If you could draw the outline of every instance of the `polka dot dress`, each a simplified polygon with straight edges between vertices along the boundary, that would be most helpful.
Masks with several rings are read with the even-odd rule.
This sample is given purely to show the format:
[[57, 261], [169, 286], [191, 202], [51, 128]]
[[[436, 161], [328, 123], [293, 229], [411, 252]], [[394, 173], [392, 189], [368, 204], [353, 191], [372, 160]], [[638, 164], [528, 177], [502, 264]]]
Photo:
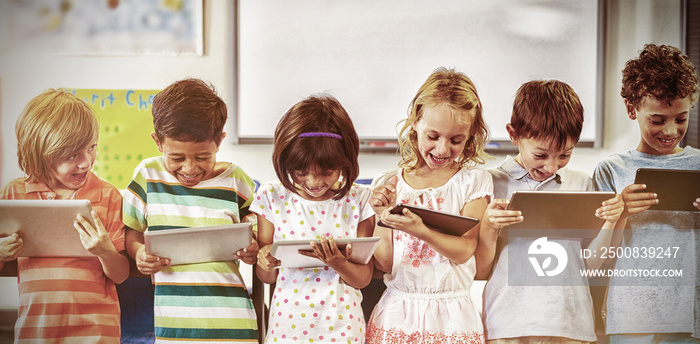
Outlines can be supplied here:
[[[269, 327], [265, 343], [364, 343], [365, 333], [365, 324], [361, 305], [362, 295], [359, 290], [344, 283], [333, 269], [326, 267], [319, 268], [280, 268], [271, 303]], [[273, 224], [275, 229], [273, 241], [284, 240], [317, 239], [323, 236], [331, 235], [335, 238], [356, 238], [358, 224], [374, 214], [368, 202], [371, 190], [362, 186], [354, 186], [347, 195], [339, 200], [310, 201], [288, 191], [279, 183], [261, 185], [249, 209], [263, 216]]]

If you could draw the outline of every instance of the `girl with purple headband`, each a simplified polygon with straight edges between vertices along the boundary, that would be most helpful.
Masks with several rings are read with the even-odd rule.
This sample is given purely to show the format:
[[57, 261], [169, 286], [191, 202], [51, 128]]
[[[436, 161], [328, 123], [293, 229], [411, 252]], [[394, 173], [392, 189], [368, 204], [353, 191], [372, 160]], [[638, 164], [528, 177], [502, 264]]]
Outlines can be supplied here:
[[[263, 184], [258, 190], [250, 209], [258, 215], [258, 241], [261, 248], [258, 255], [257, 276], [265, 283], [276, 283], [270, 307], [269, 329], [265, 340], [269, 343], [312, 343], [316, 342], [365, 343], [365, 322], [361, 306], [362, 296], [360, 289], [369, 284], [374, 266], [372, 258], [367, 264], [352, 263], [347, 259], [353, 250], [350, 244], [341, 252], [334, 239], [365, 237], [371, 236], [374, 226], [374, 212], [368, 204], [370, 189], [353, 184], [359, 173], [358, 155], [359, 151], [359, 139], [349, 115], [335, 98], [325, 95], [309, 97], [293, 106], [278, 123], [274, 137], [273, 164], [280, 182]], [[278, 268], [281, 262], [269, 254], [273, 242], [283, 240], [318, 240], [320, 245], [311, 244], [314, 251], [304, 254], [321, 260], [320, 268]]]

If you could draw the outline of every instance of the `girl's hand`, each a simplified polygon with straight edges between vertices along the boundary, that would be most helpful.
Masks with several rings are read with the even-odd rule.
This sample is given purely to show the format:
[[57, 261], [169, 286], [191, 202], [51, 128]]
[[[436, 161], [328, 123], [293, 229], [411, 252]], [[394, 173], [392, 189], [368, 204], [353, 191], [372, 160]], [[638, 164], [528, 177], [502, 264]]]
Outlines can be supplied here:
[[113, 244], [109, 235], [105, 229], [101, 221], [95, 211], [91, 211], [92, 218], [97, 227], [95, 229], [83, 216], [78, 215], [74, 224], [75, 229], [78, 231], [82, 244], [87, 251], [97, 256], [103, 256], [109, 253], [117, 252]]
[[422, 229], [425, 230], [430, 230], [423, 224], [422, 218], [409, 210], [404, 208], [401, 214], [392, 214], [388, 208], [384, 210], [381, 215], [381, 219], [382, 223], [394, 229], [402, 231], [417, 237]]
[[281, 261], [280, 261], [270, 254], [270, 250], [273, 245], [266, 245], [259, 249], [257, 253], [257, 265], [265, 271], [270, 271], [281, 264]]
[[645, 189], [647, 185], [641, 184], [632, 184], [623, 189], [621, 194], [624, 205], [624, 215], [627, 216], [643, 212], [659, 202], [656, 193], [650, 192], [635, 192], [637, 191]]
[[597, 209], [595, 214], [598, 218], [606, 220], [608, 222], [617, 222], [620, 218], [622, 214], [625, 209], [625, 204], [622, 195], [618, 194], [614, 197], [605, 201], [601, 207]]
[[245, 248], [236, 252], [236, 258], [241, 260], [248, 265], [252, 265], [256, 263], [258, 259], [258, 255], [259, 247], [256, 240], [254, 238], [248, 247]]
[[376, 215], [381, 215], [384, 210], [396, 204], [396, 187], [398, 180], [398, 176], [393, 176], [384, 184], [375, 188], [372, 192], [369, 202]]
[[698, 198], [694, 201], [693, 205], [699, 210], [700, 210], [700, 198]]
[[524, 219], [521, 212], [517, 210], [508, 210], [508, 207], [510, 200], [496, 198], [491, 202], [490, 202], [484, 214], [483, 223], [484, 224], [481, 228], [485, 227], [491, 230], [498, 231], [507, 226], [522, 222]]
[[16, 232], [8, 236], [0, 237], [0, 263], [16, 260], [23, 248], [23, 241]]
[[142, 274], [147, 275], [151, 275], [156, 273], [169, 266], [170, 266], [170, 260], [166, 258], [161, 258], [157, 256], [150, 255], [145, 252], [145, 246], [143, 246], [138, 249], [135, 256], [135, 260], [137, 268]]
[[302, 255], [319, 259], [327, 265], [334, 268], [346, 262], [350, 256], [352, 252], [351, 244], [346, 245], [345, 255], [338, 247], [332, 235], [327, 237], [323, 236], [320, 239], [320, 245], [313, 242], [310, 243], [313, 251], [298, 250], [301, 255]]

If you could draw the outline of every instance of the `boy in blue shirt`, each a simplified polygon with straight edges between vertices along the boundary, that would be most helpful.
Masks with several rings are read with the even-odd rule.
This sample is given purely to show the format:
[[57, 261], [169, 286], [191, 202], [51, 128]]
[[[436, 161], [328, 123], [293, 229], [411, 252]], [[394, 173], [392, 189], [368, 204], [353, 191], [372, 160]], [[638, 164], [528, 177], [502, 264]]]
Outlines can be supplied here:
[[[676, 259], [617, 259], [615, 270], [637, 269], [658, 270], [682, 268], [686, 283], [658, 279], [646, 285], [631, 285], [630, 281], [616, 276], [611, 276], [607, 294], [606, 331], [611, 343], [699, 343], [698, 339], [699, 319], [692, 314], [699, 305], [693, 286], [697, 253], [692, 254], [692, 244], [698, 240], [698, 225], [700, 221], [700, 212], [646, 210], [658, 201], [654, 193], [642, 192], [623, 195], [628, 215], [626, 230], [613, 238], [612, 245], [630, 249], [652, 247], [682, 247]], [[672, 46], [647, 44], [638, 57], [627, 62], [623, 71], [622, 94], [629, 119], [638, 121], [641, 138], [635, 150], [613, 155], [599, 163], [594, 172], [594, 181], [597, 190], [618, 191], [627, 188], [637, 191], [645, 189], [643, 185], [633, 183], [637, 168], [700, 170], [700, 150], [688, 146], [684, 148], [677, 146], [687, 131], [689, 111], [698, 102], [699, 90], [698, 74], [687, 56]], [[700, 198], [692, 204], [700, 210]]]

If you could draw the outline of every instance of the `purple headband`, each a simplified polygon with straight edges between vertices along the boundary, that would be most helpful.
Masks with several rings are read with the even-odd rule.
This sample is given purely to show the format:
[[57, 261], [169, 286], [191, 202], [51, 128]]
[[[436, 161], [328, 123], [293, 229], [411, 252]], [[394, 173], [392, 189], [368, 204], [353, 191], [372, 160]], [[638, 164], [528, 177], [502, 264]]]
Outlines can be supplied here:
[[301, 138], [308, 137], [326, 137], [333, 138], [341, 140], [343, 139], [341, 135], [333, 133], [323, 132], [306, 132], [302, 133], [297, 136]]

